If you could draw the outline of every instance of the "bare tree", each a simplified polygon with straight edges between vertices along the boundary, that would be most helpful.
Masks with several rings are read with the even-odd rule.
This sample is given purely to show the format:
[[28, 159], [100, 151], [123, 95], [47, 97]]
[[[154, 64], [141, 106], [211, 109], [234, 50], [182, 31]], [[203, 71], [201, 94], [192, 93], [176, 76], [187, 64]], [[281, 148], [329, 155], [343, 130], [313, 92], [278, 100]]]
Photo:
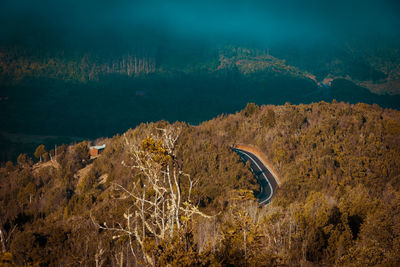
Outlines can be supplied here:
[[175, 147], [182, 128], [172, 125], [167, 125], [165, 128], [157, 129], [157, 133], [150, 136], [144, 139], [140, 142], [128, 139], [126, 135], [123, 136], [129, 155], [129, 161], [122, 161], [122, 165], [130, 169], [138, 170], [142, 178], [133, 182], [130, 190], [119, 184], [113, 183], [114, 189], [121, 192], [124, 199], [129, 199], [131, 204], [124, 214], [123, 222], [118, 223], [116, 227], [108, 227], [104, 222], [104, 225], [96, 224], [99, 228], [115, 231], [119, 233], [114, 239], [124, 235], [128, 235], [132, 254], [136, 257], [134, 250], [133, 242], [135, 242], [142, 253], [147, 264], [154, 265], [154, 261], [151, 254], [146, 249], [146, 242], [152, 240], [157, 244], [166, 238], [170, 238], [178, 231], [184, 229], [195, 214], [198, 214], [204, 217], [209, 217], [199, 211], [197, 207], [191, 203], [191, 192], [197, 181], [193, 180], [190, 175], [183, 173], [177, 163], [175, 155]]
[[7, 252], [7, 251], [9, 247], [9, 243], [13, 234], [17, 227], [17, 225], [15, 225], [8, 231], [6, 231], [3, 227], [3, 223], [1, 219], [0, 220], [0, 236], [1, 250], [3, 253]]
[[102, 259], [102, 257], [105, 251], [102, 247], [101, 241], [98, 245], [97, 250], [96, 248], [95, 261], [96, 267], [100, 267], [104, 265], [105, 259]]

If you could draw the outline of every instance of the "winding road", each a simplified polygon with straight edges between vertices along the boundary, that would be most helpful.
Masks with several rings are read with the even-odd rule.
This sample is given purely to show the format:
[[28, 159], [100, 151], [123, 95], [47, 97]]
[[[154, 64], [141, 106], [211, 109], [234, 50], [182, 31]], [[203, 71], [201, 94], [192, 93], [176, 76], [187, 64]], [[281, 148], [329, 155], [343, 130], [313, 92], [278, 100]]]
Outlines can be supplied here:
[[262, 157], [261, 152], [256, 151], [256, 149], [242, 145], [235, 145], [237, 146], [232, 146], [232, 150], [236, 152], [244, 162], [250, 159], [250, 166], [251, 170], [256, 177], [260, 186], [261, 190], [260, 195], [256, 196], [259, 200], [259, 204], [268, 204], [273, 196], [280, 183], [278, 178], [268, 165], [268, 164], [263, 161]]

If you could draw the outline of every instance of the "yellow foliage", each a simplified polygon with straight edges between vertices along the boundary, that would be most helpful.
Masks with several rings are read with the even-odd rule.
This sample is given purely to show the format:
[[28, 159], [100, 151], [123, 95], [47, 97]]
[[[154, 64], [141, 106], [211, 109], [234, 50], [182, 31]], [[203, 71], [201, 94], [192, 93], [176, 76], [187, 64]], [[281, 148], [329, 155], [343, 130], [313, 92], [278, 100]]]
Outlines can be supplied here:
[[400, 134], [400, 122], [398, 121], [389, 120], [385, 121], [385, 127], [389, 134], [395, 135]]
[[160, 163], [165, 163], [169, 162], [172, 158], [168, 153], [167, 149], [163, 145], [162, 141], [158, 140], [154, 140], [152, 137], [148, 137], [144, 139], [143, 138], [141, 145], [142, 150], [151, 154], [152, 154], [153, 158], [154, 161]]
[[13, 256], [11, 252], [7, 252], [3, 253], [0, 252], [0, 266], [5, 267], [11, 266], [15, 266], [13, 259]]

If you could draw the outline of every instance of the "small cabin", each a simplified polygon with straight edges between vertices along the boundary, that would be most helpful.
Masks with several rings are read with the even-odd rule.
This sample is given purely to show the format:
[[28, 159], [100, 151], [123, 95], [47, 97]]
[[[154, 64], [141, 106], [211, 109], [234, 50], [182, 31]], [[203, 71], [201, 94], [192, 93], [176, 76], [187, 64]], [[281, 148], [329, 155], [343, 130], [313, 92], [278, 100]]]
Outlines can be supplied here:
[[95, 157], [102, 153], [103, 149], [104, 150], [106, 146], [104, 143], [103, 145], [95, 146], [91, 146], [89, 150], [89, 152], [90, 156]]

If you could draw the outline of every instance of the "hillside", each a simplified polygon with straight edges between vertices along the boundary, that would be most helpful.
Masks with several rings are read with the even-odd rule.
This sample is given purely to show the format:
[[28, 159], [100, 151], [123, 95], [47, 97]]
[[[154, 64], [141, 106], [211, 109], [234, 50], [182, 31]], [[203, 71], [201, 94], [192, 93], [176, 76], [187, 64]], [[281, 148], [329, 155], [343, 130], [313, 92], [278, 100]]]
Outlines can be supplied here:
[[[54, 150], [49, 153], [57, 164], [36, 162], [21, 153], [16, 164], [9, 162], [0, 168], [0, 223], [2, 248], [1, 261], [16, 264], [115, 266], [155, 265], [214, 266], [251, 265], [355, 265], [398, 265], [400, 261], [400, 207], [400, 112], [375, 105], [360, 104], [352, 105], [334, 101], [302, 105], [260, 106], [250, 104], [241, 112], [221, 116], [195, 126], [177, 122], [173, 124], [162, 121], [142, 125], [104, 141], [107, 145], [105, 151], [96, 159], [89, 159], [87, 142], [69, 146], [59, 146], [54, 159]], [[236, 142], [256, 146], [263, 152], [279, 174], [282, 184], [269, 205], [259, 205], [253, 195], [259, 188], [252, 174], [229, 147]]]
[[53, 79], [65, 82], [82, 83], [103, 81], [107, 76], [116, 75], [132, 79], [157, 75], [167, 76], [188, 75], [199, 73], [211, 75], [221, 75], [224, 71], [237, 72], [247, 75], [252, 74], [265, 74], [310, 80], [319, 86], [322, 82], [330, 86], [332, 81], [336, 79], [345, 79], [367, 89], [376, 94], [387, 94], [396, 95], [400, 94], [399, 80], [400, 75], [399, 64], [400, 57], [398, 48], [399, 39], [389, 40], [385, 39], [379, 41], [369, 40], [371, 44], [364, 44], [360, 41], [327, 46], [302, 48], [298, 46], [278, 45], [273, 46], [270, 53], [270, 47], [264, 48], [234, 45], [224, 45], [210, 46], [193, 44], [187, 48], [182, 44], [172, 44], [156, 48], [152, 46], [145, 48], [139, 46], [113, 52], [100, 50], [89, 51], [80, 49], [72, 50], [54, 49], [48, 51], [21, 46], [0, 46], [0, 81], [4, 84], [22, 84], [28, 79]]
[[[283, 105], [286, 101], [295, 104], [337, 100], [352, 103], [378, 104], [382, 107], [400, 109], [400, 95], [390, 95], [385, 93], [396, 94], [397, 50], [392, 47], [374, 53], [360, 47], [366, 54], [345, 52], [328, 47], [320, 51], [296, 50], [293, 46], [288, 48], [278, 46], [266, 49], [235, 46], [188, 45], [175, 43], [155, 48], [151, 47], [109, 50], [61, 49], [35, 49], [22, 46], [1, 46], [0, 54], [0, 161], [15, 160], [20, 153], [31, 151], [41, 143], [53, 148], [57, 144], [116, 135], [147, 121], [184, 121], [191, 124], [197, 124], [224, 113], [233, 113], [250, 103]], [[379, 86], [370, 92], [363, 84], [385, 83], [386, 77], [392, 86], [382, 91]], [[391, 73], [390, 79], [376, 71], [378, 65]]]

